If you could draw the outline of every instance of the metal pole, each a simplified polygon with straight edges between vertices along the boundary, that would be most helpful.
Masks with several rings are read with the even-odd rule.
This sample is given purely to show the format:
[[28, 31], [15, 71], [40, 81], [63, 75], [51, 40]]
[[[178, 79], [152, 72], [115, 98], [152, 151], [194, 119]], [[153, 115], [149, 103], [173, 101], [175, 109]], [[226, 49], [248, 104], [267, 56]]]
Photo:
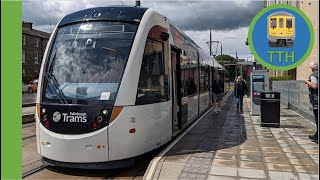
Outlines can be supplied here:
[[140, 0], [136, 0], [136, 6], [141, 6]]
[[212, 41], [211, 28], [210, 30], [210, 44], [209, 42], [210, 50], [210, 55], [212, 55]]
[[221, 56], [222, 54], [222, 43], [220, 41], [221, 47]]
[[257, 69], [256, 68], [256, 61], [254, 55], [252, 53], [252, 57], [253, 61], [252, 59], [253, 63], [253, 70]]

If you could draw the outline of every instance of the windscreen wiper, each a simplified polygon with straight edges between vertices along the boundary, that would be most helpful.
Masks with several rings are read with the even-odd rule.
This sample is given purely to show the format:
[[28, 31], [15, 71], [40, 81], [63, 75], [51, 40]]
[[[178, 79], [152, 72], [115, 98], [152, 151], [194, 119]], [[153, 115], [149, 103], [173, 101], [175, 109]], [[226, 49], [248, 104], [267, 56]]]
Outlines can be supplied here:
[[61, 102], [61, 103], [65, 104], [69, 104], [68, 103], [67, 99], [66, 99], [64, 94], [60, 88], [59, 89], [59, 84], [56, 79], [54, 75], [51, 73], [50, 75], [47, 71], [45, 74], [46, 80], [47, 78], [48, 83], [52, 84], [55, 88], [56, 89], [59, 91], [58, 96], [57, 96]]

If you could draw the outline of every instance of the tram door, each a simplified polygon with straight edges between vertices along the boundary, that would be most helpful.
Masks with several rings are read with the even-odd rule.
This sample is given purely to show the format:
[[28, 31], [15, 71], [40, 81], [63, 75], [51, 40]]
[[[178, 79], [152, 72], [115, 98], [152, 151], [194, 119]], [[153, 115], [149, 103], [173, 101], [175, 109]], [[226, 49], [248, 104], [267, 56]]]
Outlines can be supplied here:
[[182, 129], [181, 120], [181, 86], [180, 67], [180, 50], [173, 47], [171, 47], [171, 65], [172, 73], [171, 71], [172, 77], [172, 117], [173, 115], [172, 120], [173, 135], [180, 129]]

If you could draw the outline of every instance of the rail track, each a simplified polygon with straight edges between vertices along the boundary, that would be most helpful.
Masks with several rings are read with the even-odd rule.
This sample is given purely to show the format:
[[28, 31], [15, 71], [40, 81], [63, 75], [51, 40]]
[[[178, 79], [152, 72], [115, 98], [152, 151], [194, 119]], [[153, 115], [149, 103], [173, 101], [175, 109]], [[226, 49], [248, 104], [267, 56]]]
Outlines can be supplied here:
[[34, 168], [33, 169], [22, 174], [22, 177], [23, 179], [27, 177], [40, 171], [46, 168], [48, 166], [44, 164], [44, 165]]

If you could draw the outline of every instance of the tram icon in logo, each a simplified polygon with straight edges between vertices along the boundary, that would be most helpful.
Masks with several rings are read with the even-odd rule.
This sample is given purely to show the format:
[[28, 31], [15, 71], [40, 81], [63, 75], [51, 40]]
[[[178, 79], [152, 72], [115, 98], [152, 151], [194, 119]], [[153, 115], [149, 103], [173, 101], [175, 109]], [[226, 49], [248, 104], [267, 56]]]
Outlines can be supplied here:
[[295, 17], [291, 14], [287, 12], [281, 12], [275, 12], [268, 16], [268, 34], [269, 46], [272, 47], [292, 47], [295, 37]]
[[55, 122], [59, 122], [61, 118], [61, 114], [60, 113], [56, 111], [53, 115], [53, 121]]

